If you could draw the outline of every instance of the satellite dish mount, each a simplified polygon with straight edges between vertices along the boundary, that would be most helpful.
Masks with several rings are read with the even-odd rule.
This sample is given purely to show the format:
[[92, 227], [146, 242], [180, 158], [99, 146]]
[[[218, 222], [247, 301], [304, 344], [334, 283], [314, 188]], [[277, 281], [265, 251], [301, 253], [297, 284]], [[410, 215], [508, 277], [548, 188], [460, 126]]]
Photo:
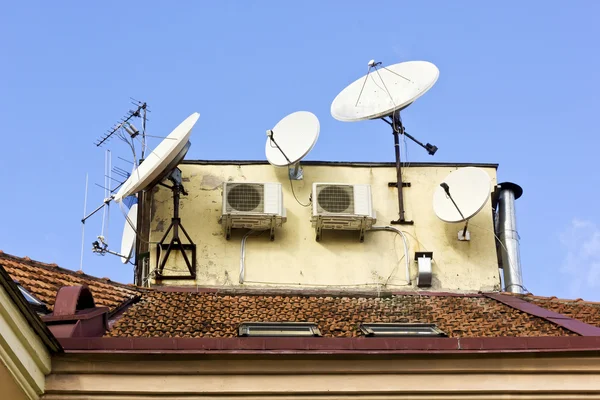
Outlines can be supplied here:
[[395, 157], [397, 177], [397, 181], [388, 183], [388, 187], [398, 187], [399, 220], [391, 221], [391, 224], [411, 225], [415, 222], [406, 220], [403, 199], [403, 188], [411, 186], [410, 182], [403, 182], [402, 175], [402, 167], [400, 149], [400, 142], [399, 138], [402, 134], [426, 150], [429, 155], [434, 155], [438, 149], [437, 146], [428, 143], [424, 144], [406, 132], [400, 116], [400, 110], [396, 110], [391, 116], [380, 118], [385, 122], [392, 127], [392, 131], [394, 138]]
[[[168, 279], [196, 279], [196, 272], [194, 267], [196, 264], [196, 246], [182, 225], [179, 215], [179, 210], [180, 196], [188, 194], [183, 186], [181, 176], [181, 169], [175, 168], [166, 178], [172, 183], [170, 186], [160, 181], [159, 185], [168, 188], [172, 191], [173, 205], [173, 216], [170, 224], [156, 247], [157, 267], [156, 273], [158, 279], [164, 278], [163, 271], [167, 261], [172, 251], [179, 251], [189, 271], [190, 275], [167, 275]], [[187, 243], [182, 242], [180, 235], [180, 229], [186, 239]], [[172, 230], [172, 235], [170, 241], [166, 242], [168, 235]], [[191, 261], [186, 252], [191, 250]], [[161, 261], [161, 254], [164, 250], [165, 253]]]

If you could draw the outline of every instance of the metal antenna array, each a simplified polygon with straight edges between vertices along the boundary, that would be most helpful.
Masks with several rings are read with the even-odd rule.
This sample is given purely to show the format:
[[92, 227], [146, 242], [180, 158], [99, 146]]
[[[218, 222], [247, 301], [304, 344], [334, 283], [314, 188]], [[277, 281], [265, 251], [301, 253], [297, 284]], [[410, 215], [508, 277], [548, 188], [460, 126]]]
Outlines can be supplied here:
[[111, 139], [114, 134], [118, 132], [121, 128], [125, 128], [132, 138], [135, 138], [140, 132], [135, 129], [127, 129], [129, 121], [133, 118], [142, 118], [142, 145], [141, 158], [144, 158], [146, 145], [146, 132], [147, 112], [150, 112], [146, 102], [142, 102], [131, 98], [132, 102], [131, 103], [137, 108], [133, 110], [129, 110], [127, 114], [121, 118], [118, 122], [101, 137], [96, 141], [95, 145], [99, 147]]

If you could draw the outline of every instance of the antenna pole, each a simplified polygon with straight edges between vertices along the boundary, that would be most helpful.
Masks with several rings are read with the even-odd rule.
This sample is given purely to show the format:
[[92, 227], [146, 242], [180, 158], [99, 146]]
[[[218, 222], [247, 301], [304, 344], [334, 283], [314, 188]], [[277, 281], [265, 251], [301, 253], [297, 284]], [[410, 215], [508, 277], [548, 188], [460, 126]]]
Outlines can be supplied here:
[[[80, 265], [79, 271], [83, 271], [84, 246], [85, 240], [85, 219], [83, 219], [82, 220], [82, 242], [81, 246]], [[86, 182], [85, 186], [84, 203], [84, 207], [83, 214], [84, 218], [85, 218], [87, 205], [88, 183], [88, 175], [86, 172]]]

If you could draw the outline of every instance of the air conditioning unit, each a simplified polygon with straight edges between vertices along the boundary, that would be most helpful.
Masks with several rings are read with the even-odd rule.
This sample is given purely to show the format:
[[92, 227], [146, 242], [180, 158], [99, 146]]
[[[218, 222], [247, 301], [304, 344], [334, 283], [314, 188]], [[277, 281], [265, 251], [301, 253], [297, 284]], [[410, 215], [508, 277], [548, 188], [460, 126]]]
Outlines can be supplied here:
[[364, 233], [376, 223], [376, 215], [372, 204], [371, 187], [367, 184], [348, 184], [314, 183], [312, 193], [313, 214], [312, 215], [312, 224], [316, 231], [316, 240], [319, 241], [323, 229], [337, 230], [356, 230], [360, 231], [360, 242], [364, 241]]
[[270, 230], [271, 240], [274, 240], [274, 231], [276, 227], [281, 227], [286, 220], [286, 211], [283, 205], [283, 197], [282, 188], [280, 183], [259, 183], [237, 182], [223, 182], [223, 191], [222, 214], [219, 221], [224, 227], [226, 239], [229, 240], [231, 235], [231, 229], [242, 228], [257, 230]]

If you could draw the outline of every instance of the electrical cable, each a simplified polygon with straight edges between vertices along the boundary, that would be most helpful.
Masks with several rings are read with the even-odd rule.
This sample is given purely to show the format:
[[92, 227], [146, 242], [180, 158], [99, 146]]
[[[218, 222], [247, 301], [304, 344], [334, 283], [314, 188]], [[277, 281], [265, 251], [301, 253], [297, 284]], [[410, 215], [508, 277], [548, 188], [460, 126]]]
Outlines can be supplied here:
[[245, 248], [248, 237], [253, 236], [259, 236], [265, 232], [264, 230], [262, 231], [250, 230], [243, 236], [241, 241], [240, 256], [240, 264], [239, 283], [242, 284], [244, 283], [245, 273]]
[[[289, 167], [293, 164], [282, 149], [280, 147], [277, 143], [273, 137], [273, 132], [272, 130], [269, 136], [270, 142], [275, 145], [275, 146], [282, 154], [288, 163]], [[304, 207], [310, 207], [311, 205], [311, 201], [307, 204], [302, 203], [298, 198], [295, 193], [295, 192], [291, 176], [290, 175], [288, 171], [288, 176], [292, 193], [297, 203]]]
[[[396, 228], [389, 226], [374, 226], [368, 231], [387, 231], [395, 233], [400, 235], [403, 239], [405, 264], [406, 270], [405, 269], [406, 280], [407, 284], [411, 285], [410, 270], [409, 251], [409, 247], [408, 242], [404, 233], [404, 232]], [[388, 276], [388, 281], [390, 279]], [[387, 285], [387, 280], [386, 283]]]

